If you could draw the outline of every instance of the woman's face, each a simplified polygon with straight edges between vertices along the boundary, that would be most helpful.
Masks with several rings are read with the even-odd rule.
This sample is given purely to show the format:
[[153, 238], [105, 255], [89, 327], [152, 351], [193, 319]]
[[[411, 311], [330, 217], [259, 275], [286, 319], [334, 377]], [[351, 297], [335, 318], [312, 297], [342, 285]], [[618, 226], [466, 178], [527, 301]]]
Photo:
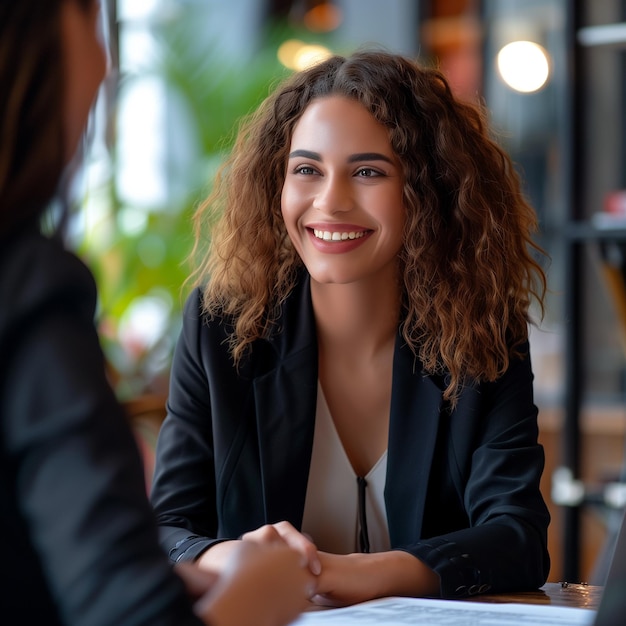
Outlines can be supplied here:
[[100, 1], [93, 0], [88, 9], [83, 9], [76, 0], [65, 0], [61, 6], [61, 28], [65, 82], [64, 93], [64, 132], [65, 161], [69, 161], [75, 152], [86, 125], [97, 92], [106, 72], [107, 60], [100, 32]]
[[388, 131], [358, 102], [343, 97], [331, 96], [312, 101], [293, 130], [281, 203], [282, 214], [290, 238], [314, 281], [321, 283], [349, 283], [377, 277], [394, 280], [397, 275], [397, 257], [402, 245], [405, 210], [403, 203], [403, 180], [401, 166], [391, 147]]

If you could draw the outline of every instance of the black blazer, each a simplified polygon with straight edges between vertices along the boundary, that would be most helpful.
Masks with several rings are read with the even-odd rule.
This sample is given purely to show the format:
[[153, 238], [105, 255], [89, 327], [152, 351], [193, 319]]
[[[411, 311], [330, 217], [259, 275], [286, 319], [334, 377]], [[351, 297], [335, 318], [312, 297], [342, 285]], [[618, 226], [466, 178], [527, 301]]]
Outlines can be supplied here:
[[0, 571], [0, 620], [4, 623], [92, 626], [177, 626], [202, 624], [195, 615], [181, 583], [159, 545], [156, 524], [146, 495], [143, 469], [137, 448], [124, 413], [106, 379], [103, 358], [93, 321], [96, 303], [95, 283], [84, 263], [58, 245], [35, 232], [1, 242], [0, 253], [0, 531], [3, 565]]
[[[152, 501], [161, 529], [162, 544], [174, 560], [194, 559], [217, 539], [234, 538], [261, 525], [286, 520], [301, 528], [314, 430], [318, 371], [317, 343], [308, 276], [304, 277], [284, 304], [280, 321], [269, 339], [255, 342], [250, 356], [237, 372], [227, 349], [228, 319], [203, 320], [198, 289], [188, 298], [172, 368], [168, 412], [159, 437]], [[407, 551], [424, 561], [440, 575], [442, 596], [460, 596], [487, 591], [531, 589], [543, 585], [548, 575], [547, 532], [549, 516], [538, 486], [544, 464], [543, 448], [538, 444], [537, 410], [533, 402], [530, 358], [516, 360], [497, 382], [465, 388], [454, 411], [441, 399], [446, 382], [438, 376], [427, 376], [398, 333], [394, 354], [385, 499], [392, 548]]]

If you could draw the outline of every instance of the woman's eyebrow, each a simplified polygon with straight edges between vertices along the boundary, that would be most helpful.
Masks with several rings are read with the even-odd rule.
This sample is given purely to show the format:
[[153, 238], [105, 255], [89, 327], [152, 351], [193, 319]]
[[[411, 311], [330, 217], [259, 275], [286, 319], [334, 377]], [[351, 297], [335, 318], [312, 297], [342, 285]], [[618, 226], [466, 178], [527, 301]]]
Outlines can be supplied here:
[[[349, 156], [347, 160], [350, 163], [365, 161], [371, 161], [378, 160], [387, 162], [393, 165], [393, 160], [389, 157], [381, 153], [371, 152], [367, 152], [363, 153], [356, 153]], [[289, 158], [302, 157], [321, 162], [322, 158], [319, 153], [303, 149], [299, 149], [289, 153]]]
[[352, 163], [357, 162], [364, 161], [381, 160], [393, 164], [393, 162], [391, 158], [381, 153], [371, 152], [365, 153], [357, 153], [349, 156], [348, 162]]
[[321, 155], [318, 153], [306, 150], [301, 149], [293, 151], [289, 154], [289, 158], [302, 157], [314, 160], [321, 162], [322, 160]]

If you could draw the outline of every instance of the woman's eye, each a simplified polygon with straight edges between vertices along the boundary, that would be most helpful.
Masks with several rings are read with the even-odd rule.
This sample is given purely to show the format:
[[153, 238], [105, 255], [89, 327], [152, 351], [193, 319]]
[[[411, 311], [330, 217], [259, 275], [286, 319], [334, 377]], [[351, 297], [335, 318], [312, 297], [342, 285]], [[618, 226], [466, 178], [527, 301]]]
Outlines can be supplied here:
[[357, 176], [360, 177], [372, 177], [381, 176], [380, 172], [374, 169], [370, 168], [360, 168], [357, 172]]
[[303, 165], [304, 166], [299, 166], [294, 169], [295, 173], [299, 174], [308, 175], [312, 175], [316, 173], [315, 169], [309, 166]]

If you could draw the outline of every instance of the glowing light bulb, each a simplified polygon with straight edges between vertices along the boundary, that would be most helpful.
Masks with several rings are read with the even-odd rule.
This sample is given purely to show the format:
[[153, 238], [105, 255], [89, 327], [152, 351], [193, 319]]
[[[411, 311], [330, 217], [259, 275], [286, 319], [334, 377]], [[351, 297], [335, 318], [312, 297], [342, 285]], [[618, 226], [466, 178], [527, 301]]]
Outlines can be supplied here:
[[500, 76], [508, 86], [517, 91], [524, 93], [530, 93], [540, 90], [546, 83], [550, 73], [550, 67], [549, 56], [546, 50], [538, 44], [530, 41], [515, 41], [504, 46], [497, 55], [497, 66]]

